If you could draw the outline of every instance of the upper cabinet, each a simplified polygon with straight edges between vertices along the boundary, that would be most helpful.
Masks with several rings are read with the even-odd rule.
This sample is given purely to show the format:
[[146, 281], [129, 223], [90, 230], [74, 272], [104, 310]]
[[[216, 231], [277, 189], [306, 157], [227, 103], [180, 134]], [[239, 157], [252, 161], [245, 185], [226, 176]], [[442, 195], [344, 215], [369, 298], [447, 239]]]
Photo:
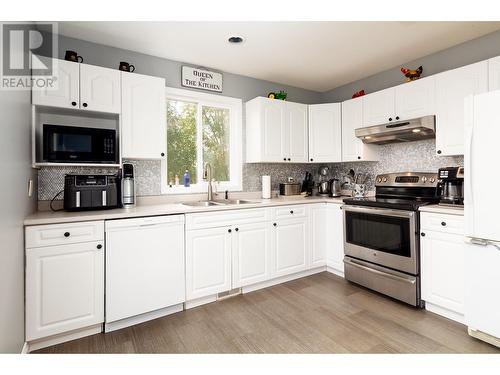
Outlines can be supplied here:
[[120, 113], [121, 109], [120, 72], [120, 71], [112, 69], [84, 64], [79, 64], [80, 68], [80, 108], [101, 112]]
[[258, 97], [246, 103], [246, 131], [247, 153], [246, 162], [307, 162], [308, 158], [308, 126], [307, 105], [262, 97]]
[[[32, 104], [65, 108], [77, 108], [99, 112], [116, 113], [120, 113], [121, 108], [120, 89], [120, 72], [117, 70], [62, 60], [53, 59], [55, 71], [54, 74], [57, 78], [57, 87], [53, 89], [34, 89], [32, 92]], [[37, 56], [38, 59], [44, 60], [50, 63], [50, 58], [42, 57]]]
[[[63, 60], [56, 60], [54, 66], [54, 76], [57, 77], [57, 87], [49, 89], [45, 87], [32, 90], [32, 100], [33, 104], [66, 108], [79, 108], [79, 64]], [[35, 56], [40, 60], [47, 65], [51, 64], [51, 58], [40, 56]]]
[[166, 150], [166, 108], [165, 79], [157, 77], [147, 76], [133, 73], [121, 72], [122, 124], [122, 156], [126, 158], [141, 159], [160, 159], [165, 156]]
[[433, 76], [431, 76], [373, 93], [363, 97], [363, 126], [370, 126], [393, 122], [402, 121], [434, 114], [435, 108], [435, 81]]
[[440, 155], [460, 155], [464, 153], [464, 99], [469, 95], [482, 93], [488, 91], [488, 60], [441, 73], [435, 76], [436, 84], [436, 152]]
[[309, 117], [309, 162], [342, 162], [342, 134], [341, 103], [333, 103], [329, 104], [308, 105]]
[[364, 144], [360, 139], [355, 136], [355, 129], [363, 127], [363, 103], [364, 97], [344, 101], [342, 104], [342, 162], [359, 161], [378, 161], [379, 158], [377, 146]]
[[500, 56], [488, 60], [488, 66], [489, 70], [488, 74], [489, 78], [489, 91], [498, 90], [500, 90]]

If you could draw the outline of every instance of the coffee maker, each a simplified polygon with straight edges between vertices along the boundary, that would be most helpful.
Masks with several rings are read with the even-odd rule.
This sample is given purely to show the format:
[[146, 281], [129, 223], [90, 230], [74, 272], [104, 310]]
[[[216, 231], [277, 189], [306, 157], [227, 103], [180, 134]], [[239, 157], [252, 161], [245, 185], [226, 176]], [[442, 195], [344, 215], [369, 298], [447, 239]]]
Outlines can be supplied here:
[[447, 167], [438, 169], [438, 192], [440, 200], [438, 204], [449, 206], [463, 206], [464, 192], [464, 167]]

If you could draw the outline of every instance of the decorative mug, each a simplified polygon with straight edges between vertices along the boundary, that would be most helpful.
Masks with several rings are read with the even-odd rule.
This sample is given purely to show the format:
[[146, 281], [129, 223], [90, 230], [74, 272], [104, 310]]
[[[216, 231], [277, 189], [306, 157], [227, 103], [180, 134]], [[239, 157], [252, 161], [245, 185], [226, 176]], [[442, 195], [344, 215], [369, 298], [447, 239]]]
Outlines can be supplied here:
[[353, 190], [352, 191], [353, 197], [360, 198], [365, 196], [366, 192], [366, 185], [364, 184], [354, 184]]
[[134, 72], [135, 70], [135, 66], [126, 62], [120, 62], [119, 69], [119, 70], [127, 72]]
[[[83, 61], [83, 57], [78, 55], [77, 52], [69, 50], [66, 50], [65, 56], [65, 60], [69, 61], [82, 63]], [[80, 62], [79, 60], [80, 58]]]

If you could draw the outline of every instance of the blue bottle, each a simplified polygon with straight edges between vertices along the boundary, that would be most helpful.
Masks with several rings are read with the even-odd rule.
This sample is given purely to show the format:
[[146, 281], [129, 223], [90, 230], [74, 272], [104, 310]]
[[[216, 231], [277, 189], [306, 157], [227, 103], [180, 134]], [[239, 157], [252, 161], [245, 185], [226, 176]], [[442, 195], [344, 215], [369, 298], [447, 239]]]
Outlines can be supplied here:
[[183, 181], [184, 187], [189, 187], [190, 185], [190, 174], [188, 170], [186, 170], [183, 176]]

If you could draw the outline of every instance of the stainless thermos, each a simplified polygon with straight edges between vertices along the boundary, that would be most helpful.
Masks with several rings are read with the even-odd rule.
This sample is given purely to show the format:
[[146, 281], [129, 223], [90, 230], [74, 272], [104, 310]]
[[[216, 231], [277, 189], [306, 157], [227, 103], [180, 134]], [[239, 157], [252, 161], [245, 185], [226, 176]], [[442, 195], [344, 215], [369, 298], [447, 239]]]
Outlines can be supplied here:
[[135, 187], [134, 172], [134, 168], [133, 164], [127, 163], [123, 163], [122, 188], [122, 201], [123, 207], [129, 207], [135, 205]]

